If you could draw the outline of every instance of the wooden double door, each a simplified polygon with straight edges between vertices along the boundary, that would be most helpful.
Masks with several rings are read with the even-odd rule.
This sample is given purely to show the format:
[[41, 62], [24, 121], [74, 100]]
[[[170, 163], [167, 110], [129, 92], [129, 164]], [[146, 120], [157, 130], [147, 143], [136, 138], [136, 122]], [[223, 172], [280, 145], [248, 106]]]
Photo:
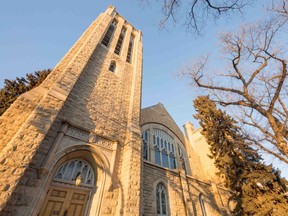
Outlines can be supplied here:
[[90, 190], [80, 189], [71, 187], [71, 188], [68, 187], [52, 186], [49, 191], [46, 198], [44, 205], [40, 212], [40, 216], [84, 216], [87, 203], [89, 196]]

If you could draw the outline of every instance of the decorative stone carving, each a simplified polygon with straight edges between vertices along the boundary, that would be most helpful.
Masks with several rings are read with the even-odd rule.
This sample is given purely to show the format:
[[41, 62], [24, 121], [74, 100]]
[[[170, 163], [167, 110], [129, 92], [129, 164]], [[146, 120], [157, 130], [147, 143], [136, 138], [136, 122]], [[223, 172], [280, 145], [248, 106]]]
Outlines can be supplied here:
[[89, 133], [80, 129], [73, 127], [70, 126], [67, 131], [66, 134], [67, 135], [77, 139], [82, 140], [88, 142], [89, 142]]
[[113, 150], [114, 150], [113, 145], [114, 147], [113, 143], [114, 144], [113, 142], [97, 136], [95, 136], [94, 144], [95, 142], [95, 144], [103, 147], [106, 148]]
[[69, 126], [67, 131], [66, 134], [68, 136], [84, 141], [88, 143], [101, 146], [108, 149], [114, 150], [114, 142], [103, 138], [94, 134], [88, 132], [81, 129], [70, 126]]

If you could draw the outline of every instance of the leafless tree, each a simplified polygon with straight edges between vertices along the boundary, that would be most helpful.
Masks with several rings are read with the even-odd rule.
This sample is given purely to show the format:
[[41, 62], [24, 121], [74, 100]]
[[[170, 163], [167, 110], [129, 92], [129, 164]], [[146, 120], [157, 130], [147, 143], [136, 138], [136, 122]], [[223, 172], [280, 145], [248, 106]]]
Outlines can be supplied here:
[[225, 107], [232, 107], [236, 116], [246, 130], [246, 137], [259, 148], [287, 163], [288, 163], [288, 128], [287, 124], [288, 120], [288, 83], [287, 62], [288, 58], [287, 39], [287, 33], [288, 17], [286, 0], [283, 0], [281, 5], [274, 5], [273, 10], [273, 15], [268, 20], [248, 26], [242, 27], [238, 33], [229, 33], [223, 34], [220, 38], [223, 49], [224, 58], [220, 61], [226, 63], [227, 67], [220, 70], [221, 72], [215, 70], [211, 71], [209, 69], [208, 57], [202, 57], [190, 67], [183, 71], [183, 74], [190, 77], [195, 85], [200, 88], [208, 90], [214, 101]]
[[[223, 16], [237, 13], [241, 13], [244, 7], [250, 4], [256, 0], [203, 0], [160, 0], [162, 6], [162, 10], [163, 18], [160, 23], [161, 27], [165, 26], [167, 22], [171, 20], [175, 23], [183, 24], [191, 31], [197, 35], [201, 34], [202, 31], [206, 24], [208, 20], [216, 20]], [[146, 2], [151, 2], [150, 0], [146, 0]]]

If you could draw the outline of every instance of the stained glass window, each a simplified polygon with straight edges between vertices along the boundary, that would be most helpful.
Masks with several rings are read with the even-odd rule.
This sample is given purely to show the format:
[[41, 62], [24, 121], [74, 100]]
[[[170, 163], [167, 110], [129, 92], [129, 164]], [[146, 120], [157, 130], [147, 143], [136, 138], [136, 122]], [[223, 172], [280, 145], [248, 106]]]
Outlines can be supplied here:
[[187, 168], [188, 170], [186, 159], [186, 155], [182, 148], [178, 142], [174, 137], [174, 136], [163, 130], [156, 128], [151, 129], [151, 128], [142, 132], [143, 154], [143, 160], [151, 161], [160, 166], [165, 167], [171, 169], [175, 169], [177, 168], [184, 169], [187, 174]]
[[154, 144], [155, 162], [157, 164], [167, 168], [174, 169], [176, 168], [174, 148], [174, 140], [169, 134], [162, 130], [158, 129], [154, 128], [156, 129], [153, 129], [153, 140], [156, 140], [152, 143]]
[[94, 181], [94, 173], [92, 167], [86, 162], [82, 160], [78, 159], [74, 160], [71, 160], [67, 162], [60, 166], [54, 176], [54, 180], [58, 180], [67, 182], [68, 183], [75, 184], [75, 181], [77, 177], [81, 177], [81, 184], [79, 185], [93, 185]]

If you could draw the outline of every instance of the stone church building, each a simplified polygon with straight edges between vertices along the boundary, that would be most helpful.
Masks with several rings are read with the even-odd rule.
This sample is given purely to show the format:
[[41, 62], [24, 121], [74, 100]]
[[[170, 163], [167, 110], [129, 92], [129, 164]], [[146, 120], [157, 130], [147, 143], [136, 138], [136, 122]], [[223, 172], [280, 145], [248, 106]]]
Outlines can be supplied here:
[[0, 216], [94, 216], [98, 215], [169, 216], [207, 216], [230, 215], [228, 203], [229, 191], [223, 187], [223, 182], [217, 175], [213, 162], [208, 156], [208, 146], [199, 129], [195, 130], [190, 122], [184, 124], [185, 136], [181, 131], [167, 111], [161, 103], [141, 110], [142, 66], [142, 34], [116, 12], [115, 7], [109, 6], [107, 10], [95, 20], [63, 58], [40, 86], [20, 96], [0, 118]]

